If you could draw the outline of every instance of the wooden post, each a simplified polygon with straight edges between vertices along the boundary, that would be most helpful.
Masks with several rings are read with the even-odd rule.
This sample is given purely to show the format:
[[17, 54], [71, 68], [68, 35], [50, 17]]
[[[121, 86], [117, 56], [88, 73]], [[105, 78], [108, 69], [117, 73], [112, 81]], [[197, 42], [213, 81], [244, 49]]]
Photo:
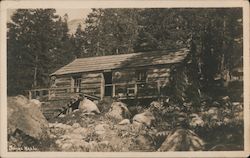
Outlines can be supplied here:
[[137, 96], [137, 90], [138, 86], [137, 88], [137, 83], [135, 83], [134, 95]]
[[39, 90], [39, 97], [40, 99], [43, 95], [43, 90]]
[[32, 94], [31, 90], [28, 91], [29, 99], [30, 101], [32, 98]]
[[101, 80], [100, 87], [101, 85], [100, 89], [101, 93], [100, 91], [101, 100], [103, 100], [105, 91], [105, 85], [104, 81], [105, 83], [103, 74], [102, 72], [101, 76]]
[[112, 93], [113, 91], [112, 97], [115, 97], [115, 84], [112, 84], [113, 88]]
[[158, 95], [160, 96], [161, 94], [161, 87], [159, 79], [156, 83]]
[[75, 78], [71, 77], [71, 92], [74, 92], [74, 79]]
[[52, 99], [51, 98], [51, 92], [49, 88], [48, 90], [48, 100]]

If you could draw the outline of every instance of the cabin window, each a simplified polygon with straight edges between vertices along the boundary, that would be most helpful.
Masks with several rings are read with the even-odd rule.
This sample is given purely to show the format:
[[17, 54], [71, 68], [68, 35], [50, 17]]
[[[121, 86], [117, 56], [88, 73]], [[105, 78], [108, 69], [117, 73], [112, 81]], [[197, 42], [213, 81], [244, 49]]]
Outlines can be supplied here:
[[82, 81], [81, 76], [75, 76], [77, 77], [73, 77], [73, 91], [77, 93], [80, 92], [81, 92], [81, 79]]
[[53, 76], [51, 78], [51, 87], [56, 87], [56, 78], [57, 77]]
[[137, 81], [146, 82], [147, 77], [147, 73], [146, 70], [138, 70], [137, 72], [136, 70]]

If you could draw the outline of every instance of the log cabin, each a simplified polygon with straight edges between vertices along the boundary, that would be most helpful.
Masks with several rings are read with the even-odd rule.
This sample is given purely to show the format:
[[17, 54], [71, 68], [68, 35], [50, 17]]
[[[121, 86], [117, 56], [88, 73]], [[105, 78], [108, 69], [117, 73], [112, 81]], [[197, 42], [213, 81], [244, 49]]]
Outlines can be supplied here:
[[162, 95], [162, 89], [170, 84], [171, 71], [180, 65], [188, 55], [189, 50], [185, 48], [177, 50], [166, 50], [125, 54], [92, 57], [78, 58], [54, 72], [55, 73], [50, 74], [51, 84], [50, 96], [55, 97], [68, 97], [73, 94], [82, 93], [87, 95], [99, 97], [101, 100], [106, 97], [110, 97], [112, 98], [116, 97], [120, 99], [133, 99], [156, 98]]

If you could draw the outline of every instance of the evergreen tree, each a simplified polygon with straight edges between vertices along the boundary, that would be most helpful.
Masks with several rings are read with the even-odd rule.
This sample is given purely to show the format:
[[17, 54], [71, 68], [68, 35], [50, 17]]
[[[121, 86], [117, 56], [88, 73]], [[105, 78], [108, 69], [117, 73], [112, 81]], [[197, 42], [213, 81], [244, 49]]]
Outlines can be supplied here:
[[86, 44], [87, 46], [87, 44], [85, 32], [82, 29], [82, 27], [80, 23], [77, 28], [73, 38], [74, 48], [74, 54], [76, 58], [82, 57], [89, 56], [89, 54], [87, 54]]
[[184, 47], [189, 47], [190, 41], [192, 41], [193, 49], [192, 59], [197, 63], [194, 67], [198, 74], [193, 74], [203, 80], [202, 85], [205, 89], [213, 85], [216, 78], [223, 78], [225, 71], [232, 72], [235, 67], [242, 66], [242, 45], [243, 41], [242, 36], [242, 10], [239, 8], [221, 9], [171, 9], [167, 8], [141, 9], [109, 9], [93, 9], [85, 21], [86, 26], [84, 29], [79, 25], [76, 32], [73, 36], [68, 36], [68, 28], [67, 24], [68, 16], [66, 15], [62, 18], [55, 15], [55, 9], [19, 9], [12, 17], [12, 22], [8, 23], [8, 90], [10, 93], [21, 92], [22, 90], [47, 85], [49, 74], [70, 61], [75, 57], [81, 57], [107, 55], [128, 53], [142, 51], [169, 49], [176, 49]]
[[54, 63], [50, 65], [49, 71], [50, 73], [53, 72], [73, 60], [74, 56], [73, 55], [73, 50], [74, 46], [71, 39], [70, 35], [68, 34], [69, 30], [68, 25], [68, 16], [66, 13], [63, 17], [63, 21], [61, 17], [60, 16], [58, 21], [55, 21], [55, 38], [53, 42], [54, 46], [54, 50], [52, 51], [53, 55], [51, 58], [53, 62]]
[[[44, 87], [48, 85], [48, 76], [56, 67], [61, 66], [66, 63], [59, 63], [62, 59], [66, 59], [67, 55], [65, 56], [66, 50], [63, 47], [68, 38], [67, 35], [67, 22], [63, 22], [55, 13], [55, 9], [18, 9], [11, 18], [12, 22], [8, 23], [8, 38], [7, 42], [8, 52], [8, 65], [7, 63], [8, 71], [8, 94], [11, 95], [22, 94], [26, 90], [39, 87]], [[65, 52], [62, 52], [63, 49]], [[63, 53], [63, 55], [59, 54]]]
[[104, 55], [118, 54], [129, 53], [134, 52], [133, 46], [136, 39], [138, 33], [137, 20], [137, 15], [135, 9], [94, 9], [89, 15], [85, 22], [86, 22], [85, 35], [87, 39], [87, 51], [95, 56]]

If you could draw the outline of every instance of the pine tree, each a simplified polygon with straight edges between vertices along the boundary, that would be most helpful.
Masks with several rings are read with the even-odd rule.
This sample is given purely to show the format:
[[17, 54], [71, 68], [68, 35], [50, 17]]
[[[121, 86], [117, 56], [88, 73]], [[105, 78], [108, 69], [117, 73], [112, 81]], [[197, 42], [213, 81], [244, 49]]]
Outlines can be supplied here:
[[[12, 22], [8, 23], [8, 39], [7, 43], [8, 47], [8, 65], [8, 95], [22, 94], [26, 90], [39, 87], [44, 87], [48, 85], [48, 76], [57, 66], [62, 64], [57, 64], [57, 62], [67, 58], [67, 56], [64, 56], [66, 52], [61, 52], [61, 50], [64, 50], [65, 42], [68, 39], [66, 22], [63, 22], [55, 13], [55, 9], [18, 9], [11, 18]], [[59, 54], [63, 53], [64, 55]]]
[[119, 54], [128, 53], [134, 52], [134, 44], [137, 37], [138, 31], [137, 18], [136, 9], [94, 9], [89, 15], [85, 22], [86, 23], [86, 27], [84, 31], [85, 33], [87, 43], [86, 46], [88, 52], [94, 56], [105, 55]]
[[77, 28], [73, 38], [74, 48], [74, 54], [76, 58], [82, 57], [89, 56], [89, 54], [87, 54], [86, 44], [87, 46], [87, 44], [85, 32], [83, 30], [81, 24], [79, 24]]

